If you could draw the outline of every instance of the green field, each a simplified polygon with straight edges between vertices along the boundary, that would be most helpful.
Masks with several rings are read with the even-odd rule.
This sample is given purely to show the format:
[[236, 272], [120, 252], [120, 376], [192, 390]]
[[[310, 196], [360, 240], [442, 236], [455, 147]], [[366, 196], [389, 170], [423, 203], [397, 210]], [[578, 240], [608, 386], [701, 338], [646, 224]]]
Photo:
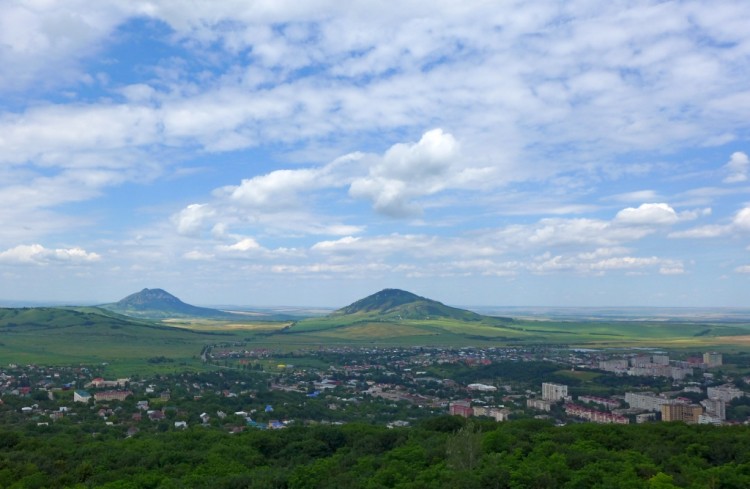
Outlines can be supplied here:
[[205, 346], [223, 343], [243, 343], [248, 349], [261, 347], [291, 352], [298, 348], [339, 345], [428, 346], [483, 346], [553, 344], [586, 347], [613, 347], [714, 348], [726, 351], [747, 350], [750, 345], [750, 324], [670, 322], [666, 321], [546, 321], [491, 319], [466, 321], [452, 318], [390, 320], [378, 321], [367, 315], [332, 316], [295, 322], [243, 321], [224, 321], [207, 319], [156, 321], [129, 318], [95, 308], [25, 308], [21, 309], [0, 309], [0, 363], [76, 365], [106, 363], [111, 371], [126, 373], [166, 372], [204, 368], [199, 355]]
[[655, 346], [686, 347], [706, 345], [745, 344], [750, 333], [750, 324], [738, 324], [649, 321], [568, 321], [498, 320], [468, 321], [446, 318], [426, 320], [373, 320], [369, 315], [348, 315], [311, 319], [298, 322], [289, 328], [277, 331], [271, 337], [275, 340], [286, 343], [309, 343], [313, 341], [343, 343], [373, 343], [416, 345], [445, 345], [468, 346], [486, 344], [565, 344], [573, 346], [624, 346]]

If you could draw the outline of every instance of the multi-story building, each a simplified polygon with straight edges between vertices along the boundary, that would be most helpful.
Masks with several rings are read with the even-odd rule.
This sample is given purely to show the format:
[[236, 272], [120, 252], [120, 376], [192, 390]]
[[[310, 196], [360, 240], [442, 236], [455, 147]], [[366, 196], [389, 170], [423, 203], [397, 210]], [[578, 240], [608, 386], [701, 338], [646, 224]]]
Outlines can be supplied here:
[[551, 408], [552, 402], [548, 400], [540, 399], [527, 399], [527, 407], [534, 409], [550, 412]]
[[599, 369], [611, 372], [620, 373], [626, 372], [628, 368], [629, 364], [627, 359], [613, 359], [609, 360], [603, 360], [599, 362]]
[[630, 359], [630, 365], [633, 367], [648, 367], [652, 365], [651, 356], [646, 356], [640, 355], [642, 356], [635, 356]]
[[654, 394], [649, 392], [637, 393], [627, 392], [625, 395], [625, 402], [632, 408], [634, 408], [657, 412], [661, 410], [661, 405], [671, 402], [666, 398], [657, 396]]
[[703, 363], [710, 367], [715, 367], [723, 365], [723, 354], [716, 352], [707, 352], [703, 354]]
[[474, 412], [474, 416], [486, 416], [494, 418], [497, 421], [506, 421], [510, 412], [509, 410], [495, 407], [477, 406], [473, 407]]
[[670, 361], [669, 356], [667, 355], [652, 355], [651, 359], [653, 364], [660, 365], [669, 365]]
[[720, 418], [707, 413], [705, 413], [699, 416], [698, 424], [711, 424], [719, 426], [723, 424], [723, 420]]
[[454, 401], [449, 404], [449, 411], [451, 415], [455, 415], [465, 417], [470, 417], [474, 414], [471, 406], [468, 401]]
[[566, 403], [565, 406], [565, 411], [568, 415], [582, 418], [597, 423], [606, 423], [629, 424], [629, 419], [623, 416], [613, 414], [594, 410], [581, 406], [570, 403]]
[[108, 391], [98, 392], [94, 394], [94, 400], [98, 401], [123, 400], [132, 395], [132, 392], [128, 390], [124, 391], [120, 390], [114, 390]]
[[725, 385], [714, 387], [707, 387], [707, 397], [710, 399], [714, 399], [714, 398], [723, 400], [725, 402], [730, 402], [734, 399], [744, 396], [743, 392], [730, 384], [725, 384]]
[[661, 409], [662, 421], [682, 421], [689, 424], [697, 424], [699, 421], [699, 417], [703, 414], [703, 410], [702, 406], [693, 404], [685, 404], [672, 403], [668, 404], [662, 404]]
[[592, 403], [601, 405], [609, 409], [617, 409], [620, 405], [620, 401], [610, 399], [593, 396], [578, 396], [578, 400], [582, 402]]
[[708, 399], [702, 400], [700, 404], [705, 408], [707, 414], [712, 416], [717, 417], [721, 420], [726, 420], [726, 404], [724, 400], [717, 398], [710, 398]]
[[558, 384], [552, 383], [542, 383], [542, 399], [555, 402], [564, 399], [568, 397], [568, 389], [567, 385]]

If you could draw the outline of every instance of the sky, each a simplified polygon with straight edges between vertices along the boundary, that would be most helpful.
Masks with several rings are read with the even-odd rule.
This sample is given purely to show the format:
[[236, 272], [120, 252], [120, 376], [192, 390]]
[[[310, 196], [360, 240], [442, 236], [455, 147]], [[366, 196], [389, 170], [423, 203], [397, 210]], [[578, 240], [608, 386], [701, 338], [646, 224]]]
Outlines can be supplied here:
[[559, 0], [350, 2], [325, 1], [141, 0], [11, 0], [0, 3], [0, 299], [10, 301], [112, 302], [143, 288], [162, 288], [193, 304], [342, 306], [384, 288], [400, 288], [453, 305], [532, 306], [748, 306], [750, 295], [750, 5], [747, 1]]

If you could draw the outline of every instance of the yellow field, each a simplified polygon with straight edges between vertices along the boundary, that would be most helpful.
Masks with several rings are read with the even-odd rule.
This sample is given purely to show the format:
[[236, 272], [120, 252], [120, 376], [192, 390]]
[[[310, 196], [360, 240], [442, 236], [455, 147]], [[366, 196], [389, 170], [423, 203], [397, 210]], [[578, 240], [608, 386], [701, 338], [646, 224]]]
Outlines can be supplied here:
[[177, 319], [167, 319], [162, 321], [165, 324], [173, 327], [198, 331], [239, 331], [268, 332], [277, 331], [289, 326], [293, 323], [290, 322], [274, 322], [252, 321], [244, 322], [211, 320], [197, 319], [193, 320]]
[[420, 328], [404, 324], [373, 322], [343, 327], [315, 333], [316, 336], [343, 339], [349, 339], [358, 340], [371, 338], [376, 339], [415, 336], [427, 336], [435, 334], [434, 332], [426, 331]]

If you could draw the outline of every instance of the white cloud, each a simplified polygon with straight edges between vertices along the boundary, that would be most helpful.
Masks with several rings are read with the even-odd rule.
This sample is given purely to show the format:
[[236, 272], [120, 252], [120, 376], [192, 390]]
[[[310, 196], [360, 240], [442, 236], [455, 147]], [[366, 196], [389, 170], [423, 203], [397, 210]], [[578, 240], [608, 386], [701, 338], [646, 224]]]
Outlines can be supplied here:
[[722, 180], [726, 183], [738, 183], [748, 181], [748, 172], [750, 172], [750, 160], [745, 152], [734, 152], [731, 156], [729, 162], [724, 167], [725, 171], [729, 174]]
[[669, 234], [669, 238], [713, 238], [723, 236], [734, 233], [750, 231], [750, 207], [745, 207], [736, 213], [729, 224], [715, 224], [698, 227], [682, 231], [674, 232]]
[[371, 166], [367, 176], [356, 178], [351, 184], [349, 192], [352, 197], [370, 200], [375, 210], [392, 217], [403, 217], [419, 214], [421, 209], [414, 199], [436, 193], [451, 185], [451, 181], [460, 175], [459, 154], [458, 143], [452, 135], [445, 133], [440, 129], [435, 129], [425, 133], [418, 143], [410, 144], [396, 144], [385, 153], [382, 158]]
[[99, 2], [95, 5], [79, 0], [73, 0], [62, 3], [45, 1], [27, 2], [4, 2], [0, 8], [0, 62], [3, 67], [3, 75], [0, 79], [0, 91], [18, 90], [32, 84], [53, 85], [85, 79], [78, 65], [81, 60], [102, 48], [102, 41], [118, 23], [134, 10], [126, 7], [135, 7], [136, 2]]
[[209, 253], [204, 252], [199, 250], [192, 250], [187, 252], [182, 255], [185, 259], [193, 261], [206, 261], [214, 259], [214, 255]]
[[613, 256], [602, 258], [586, 253], [571, 255], [553, 255], [546, 253], [537, 257], [527, 265], [529, 270], [535, 273], [547, 273], [571, 271], [577, 273], [598, 275], [613, 271], [635, 271], [647, 269], [656, 269], [658, 273], [666, 275], [684, 273], [684, 268], [680, 261], [653, 256], [649, 257], [623, 256]]
[[750, 230], [750, 207], [745, 207], [738, 212], [733, 219], [732, 224], [737, 228], [744, 230]]
[[668, 236], [671, 238], [712, 238], [722, 236], [731, 231], [731, 227], [723, 225], [705, 225], [682, 231], [671, 232]]
[[176, 226], [177, 232], [182, 235], [191, 236], [196, 236], [200, 234], [206, 222], [215, 215], [215, 211], [207, 204], [191, 204], [172, 217], [172, 219]]
[[674, 224], [680, 219], [674, 209], [667, 204], [663, 203], [645, 203], [636, 208], [628, 208], [621, 210], [616, 216], [614, 221], [628, 225], [661, 226], [666, 226]]
[[663, 266], [659, 269], [659, 273], [663, 275], [681, 275], [686, 273], [684, 267], [680, 264], [676, 264], [672, 265], [667, 265]]
[[324, 171], [317, 169], [302, 169], [300, 170], [277, 170], [268, 174], [244, 180], [238, 187], [229, 187], [225, 189], [230, 199], [242, 205], [252, 208], [258, 208], [267, 212], [290, 207], [296, 207], [300, 206], [299, 197], [324, 185], [323, 178]]
[[734, 271], [737, 273], [746, 274], [750, 274], [750, 265], [746, 265], [742, 266], [736, 267]]
[[612, 195], [607, 198], [607, 200], [611, 200], [619, 202], [627, 203], [632, 202], [637, 202], [652, 201], [658, 198], [658, 193], [653, 190], [639, 190], [641, 191], [636, 191]]
[[248, 237], [242, 239], [231, 245], [219, 246], [219, 249], [223, 251], [230, 251], [245, 252], [253, 250], [261, 250], [262, 248], [258, 242], [252, 238], [246, 238]]
[[33, 244], [29, 245], [19, 245], [13, 248], [0, 252], [0, 262], [22, 264], [34, 264], [41, 265], [53, 263], [66, 263], [77, 264], [95, 262], [100, 260], [101, 256], [93, 252], [88, 252], [81, 248], [76, 247], [72, 248], [66, 248], [48, 249], [39, 244]]

